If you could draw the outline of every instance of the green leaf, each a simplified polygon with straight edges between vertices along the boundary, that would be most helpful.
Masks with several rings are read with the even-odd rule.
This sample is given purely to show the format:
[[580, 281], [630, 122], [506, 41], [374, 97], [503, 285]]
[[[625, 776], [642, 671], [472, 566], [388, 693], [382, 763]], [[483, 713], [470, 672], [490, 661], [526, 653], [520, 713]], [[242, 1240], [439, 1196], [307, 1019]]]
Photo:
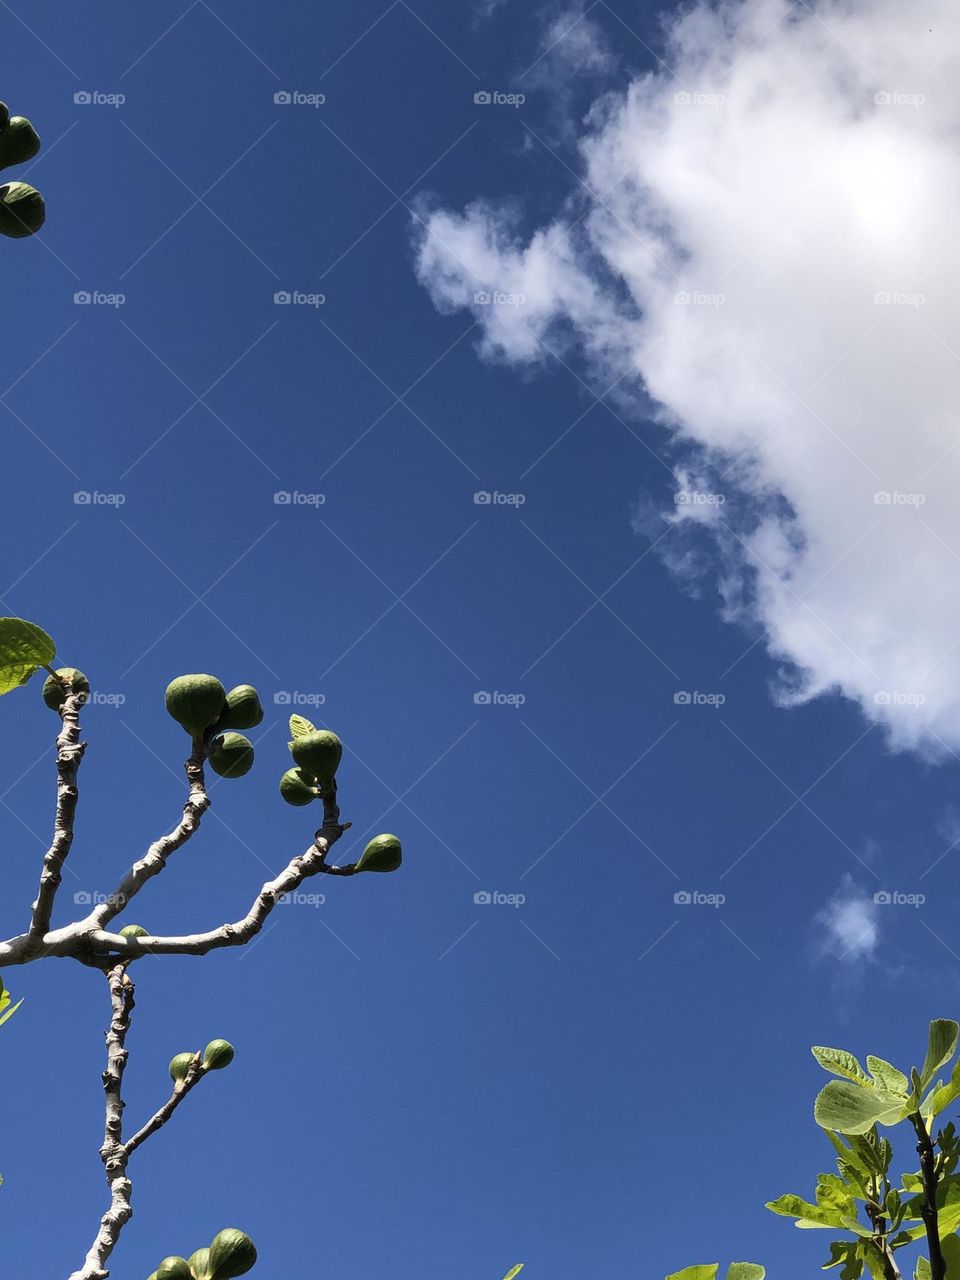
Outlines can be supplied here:
[[316, 727], [307, 719], [303, 717], [295, 714], [290, 716], [289, 725], [289, 729], [291, 736], [294, 740], [307, 735], [316, 731]]
[[921, 1090], [925, 1090], [932, 1082], [938, 1070], [953, 1056], [956, 1051], [960, 1029], [955, 1021], [947, 1019], [938, 1019], [930, 1022], [927, 1053], [920, 1073]]
[[786, 1194], [764, 1206], [777, 1215], [797, 1218], [797, 1226], [812, 1228], [836, 1228], [844, 1226], [844, 1219], [847, 1215], [843, 1209], [813, 1204], [796, 1195]]
[[727, 1273], [726, 1280], [765, 1280], [765, 1268], [757, 1264], [740, 1262], [730, 1263]]
[[858, 1280], [862, 1273], [863, 1268], [860, 1242], [836, 1241], [830, 1244], [830, 1258], [822, 1267], [823, 1271], [843, 1264], [844, 1269], [840, 1274], [842, 1280]]
[[513, 1280], [523, 1268], [525, 1264], [516, 1264], [506, 1275], [502, 1280]]
[[811, 1051], [817, 1062], [827, 1071], [852, 1081], [862, 1082], [869, 1087], [869, 1078], [854, 1055], [843, 1050], [819, 1046], [812, 1046]]
[[922, 1256], [917, 1259], [915, 1274], [915, 1280], [931, 1280], [931, 1266], [929, 1260]]
[[814, 1109], [815, 1120], [821, 1127], [852, 1135], [864, 1134], [875, 1124], [892, 1124], [903, 1118], [905, 1106], [903, 1100], [875, 1089], [867, 1089], [848, 1081], [838, 1080], [828, 1083], [816, 1098]]
[[946, 1280], [960, 1280], [960, 1237], [952, 1235], [941, 1240], [941, 1246], [946, 1264]]
[[868, 1055], [866, 1059], [867, 1067], [878, 1088], [897, 1095], [906, 1095], [909, 1090], [909, 1082], [907, 1076], [888, 1062], [872, 1055]]
[[922, 1110], [925, 1116], [935, 1116], [945, 1109], [952, 1101], [960, 1095], [960, 1058], [954, 1066], [949, 1082], [941, 1084], [928, 1095], [922, 1106]]
[[664, 1280], [715, 1280], [719, 1267], [719, 1263], [706, 1264], [689, 1267], [681, 1271], [669, 1274]]
[[6, 617], [0, 619], [0, 695], [25, 684], [38, 668], [50, 664], [54, 659], [56, 651], [53, 640], [41, 627], [22, 619]]

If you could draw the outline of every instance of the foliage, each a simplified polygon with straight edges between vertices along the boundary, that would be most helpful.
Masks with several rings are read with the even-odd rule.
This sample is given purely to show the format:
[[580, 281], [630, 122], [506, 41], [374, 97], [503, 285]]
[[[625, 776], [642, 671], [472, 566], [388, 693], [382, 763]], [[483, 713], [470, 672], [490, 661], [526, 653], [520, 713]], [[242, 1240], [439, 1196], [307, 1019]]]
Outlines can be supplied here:
[[[836, 1078], [825, 1085], [814, 1102], [814, 1118], [836, 1150], [836, 1171], [819, 1174], [812, 1202], [796, 1194], [784, 1194], [766, 1205], [773, 1213], [794, 1219], [798, 1228], [840, 1232], [840, 1238], [829, 1241], [825, 1270], [839, 1267], [840, 1280], [901, 1280], [900, 1251], [917, 1243], [926, 1247], [915, 1263], [915, 1280], [960, 1280], [960, 1134], [951, 1121], [939, 1126], [936, 1119], [960, 1096], [960, 1059], [955, 1062], [945, 1081], [941, 1075], [956, 1057], [960, 1027], [950, 1019], [931, 1021], [923, 1064], [904, 1072], [882, 1058], [868, 1054], [865, 1069], [851, 1052], [815, 1045], [811, 1051], [818, 1064]], [[892, 1141], [880, 1131], [909, 1122], [920, 1168], [894, 1175]], [[716, 1264], [676, 1272], [666, 1280], [714, 1280], [718, 1269]], [[726, 1280], [762, 1280], [764, 1269], [748, 1264], [732, 1264]]]

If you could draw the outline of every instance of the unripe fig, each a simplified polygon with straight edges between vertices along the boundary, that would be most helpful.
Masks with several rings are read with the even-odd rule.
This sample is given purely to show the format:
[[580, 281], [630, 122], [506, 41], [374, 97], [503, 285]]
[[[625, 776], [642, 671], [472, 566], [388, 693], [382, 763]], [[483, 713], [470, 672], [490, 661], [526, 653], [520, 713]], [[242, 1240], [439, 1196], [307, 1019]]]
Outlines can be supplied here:
[[[48, 675], [42, 687], [42, 695], [44, 703], [53, 710], [58, 712], [63, 704], [65, 696], [63, 687], [53, 675]], [[83, 695], [82, 701], [86, 702], [90, 692], [89, 682], [84, 673], [74, 668], [64, 667], [57, 669], [57, 675], [71, 685], [73, 691]]]
[[[11, 182], [0, 186], [0, 233], [10, 238], [24, 238], [36, 233], [45, 222], [45, 203], [41, 194], [30, 185], [22, 182]], [[0, 140], [5, 135], [0, 132]]]
[[187, 1260], [179, 1256], [171, 1255], [164, 1259], [160, 1264], [155, 1274], [158, 1280], [193, 1280], [193, 1274]]
[[393, 834], [380, 834], [368, 843], [356, 865], [356, 871], [391, 872], [400, 867], [402, 860], [402, 850], [400, 840]]
[[184, 1079], [196, 1055], [190, 1052], [183, 1052], [176, 1055], [171, 1061], [169, 1065], [169, 1074], [174, 1081], [178, 1082]]
[[210, 765], [216, 773], [223, 777], [234, 778], [245, 775], [252, 767], [255, 755], [253, 746], [245, 736], [231, 731], [214, 739], [208, 746], [208, 757]]
[[256, 727], [262, 722], [264, 714], [256, 689], [248, 684], [234, 687], [226, 695], [226, 705], [216, 725], [216, 730], [246, 730]]
[[303, 806], [310, 803], [318, 798], [318, 792], [309, 779], [301, 770], [294, 768], [284, 773], [280, 781], [280, 794], [288, 804], [295, 806]]
[[235, 1055], [234, 1047], [224, 1039], [215, 1039], [206, 1046], [203, 1056], [203, 1065], [208, 1070], [217, 1070], [225, 1068], [232, 1062]]
[[31, 160], [38, 152], [41, 144], [39, 136], [29, 120], [21, 116], [10, 117], [0, 132], [0, 169]]
[[5, 102], [0, 101], [0, 130], [4, 129], [8, 124], [10, 119], [9, 110]]
[[326, 730], [316, 730], [301, 737], [295, 738], [290, 747], [294, 762], [309, 776], [315, 778], [323, 791], [328, 791], [333, 788], [335, 775], [341, 759], [342, 745], [336, 734]]
[[135, 924], [129, 924], [120, 929], [120, 936], [125, 937], [142, 937], [149, 936], [149, 931], [142, 926]]
[[209, 1259], [210, 1252], [209, 1248], [203, 1248], [193, 1252], [188, 1261], [194, 1280], [212, 1280]]
[[251, 1239], [243, 1232], [235, 1228], [228, 1228], [219, 1232], [210, 1245], [209, 1254], [209, 1263], [213, 1280], [232, 1280], [249, 1272], [257, 1261], [257, 1251]]
[[165, 697], [166, 707], [170, 715], [192, 736], [199, 736], [208, 728], [215, 724], [224, 708], [226, 695], [222, 683], [213, 676], [204, 674], [194, 674], [178, 677], [167, 686]]

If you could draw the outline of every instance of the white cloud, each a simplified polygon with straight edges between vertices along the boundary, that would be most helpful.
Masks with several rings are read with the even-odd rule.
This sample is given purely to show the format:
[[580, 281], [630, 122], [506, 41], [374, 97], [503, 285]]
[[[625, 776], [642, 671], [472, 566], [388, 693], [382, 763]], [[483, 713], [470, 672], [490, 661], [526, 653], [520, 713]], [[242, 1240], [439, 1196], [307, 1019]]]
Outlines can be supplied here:
[[843, 882], [830, 900], [816, 916], [816, 924], [819, 930], [818, 949], [821, 957], [828, 956], [842, 962], [851, 963], [874, 958], [879, 941], [878, 909], [872, 897], [862, 892], [849, 876], [845, 876]]
[[582, 2], [568, 7], [555, 18], [546, 29], [542, 42], [542, 50], [545, 55], [564, 62], [578, 72], [600, 73], [612, 71], [617, 61], [610, 50], [601, 27], [585, 12]]
[[[483, 354], [527, 366], [578, 349], [601, 390], [621, 377], [616, 393], [672, 429], [675, 465], [727, 498], [721, 509], [671, 508], [671, 564], [700, 564], [682, 547], [686, 530], [714, 538], [713, 566], [728, 616], [760, 625], [772, 657], [792, 671], [782, 696], [798, 700], [838, 689], [889, 730], [893, 743], [935, 753], [960, 746], [960, 84], [953, 46], [960, 47], [960, 8], [946, 0], [818, 0], [800, 7], [778, 0], [733, 0], [716, 9], [700, 2], [673, 23], [662, 69], [597, 102], [580, 137], [579, 167], [592, 196], [576, 188], [548, 225], [523, 238], [511, 213], [478, 201], [462, 212], [433, 210], [418, 238], [418, 273], [441, 309], [472, 308], [481, 324]], [[523, 305], [474, 304], [477, 290], [524, 296]]]

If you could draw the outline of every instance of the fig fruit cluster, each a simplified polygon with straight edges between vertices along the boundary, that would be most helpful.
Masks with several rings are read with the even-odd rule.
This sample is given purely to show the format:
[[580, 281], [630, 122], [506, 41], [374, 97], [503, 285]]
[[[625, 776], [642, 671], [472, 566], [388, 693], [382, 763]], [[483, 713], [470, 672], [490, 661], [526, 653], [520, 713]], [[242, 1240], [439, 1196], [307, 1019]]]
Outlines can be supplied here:
[[211, 768], [219, 775], [226, 778], [237, 778], [249, 772], [254, 762], [254, 748], [249, 739], [237, 731], [256, 727], [263, 719], [264, 712], [256, 689], [248, 684], [239, 685], [227, 691], [217, 677], [206, 674], [192, 674], [175, 678], [167, 687], [165, 697], [166, 707], [170, 715], [195, 741], [199, 739], [204, 743]]
[[[16, 181], [0, 185], [0, 234], [15, 238], [28, 237], [40, 229], [45, 219], [45, 207], [43, 198], [39, 192], [27, 183]], [[0, 102], [0, 169], [23, 163], [31, 159], [38, 153], [41, 144], [38, 134], [29, 120], [21, 116], [11, 116], [5, 103]]]
[[[229, 1042], [218, 1038], [208, 1043], [200, 1059], [200, 1072], [224, 1069], [233, 1061], [235, 1054], [234, 1046]], [[181, 1084], [199, 1054], [187, 1051], [176, 1054], [169, 1064], [169, 1073], [175, 1085]]]
[[280, 781], [280, 792], [285, 801], [294, 806], [303, 806], [326, 795], [332, 795], [336, 788], [336, 773], [342, 757], [342, 743], [336, 734], [328, 730], [318, 729], [309, 721], [295, 714], [290, 720], [291, 740], [288, 744], [295, 766], [285, 772]]
[[232, 1280], [249, 1272], [257, 1262], [257, 1251], [250, 1237], [237, 1228], [226, 1228], [217, 1234], [209, 1246], [196, 1251], [188, 1258], [173, 1255], [164, 1259], [147, 1280]]

